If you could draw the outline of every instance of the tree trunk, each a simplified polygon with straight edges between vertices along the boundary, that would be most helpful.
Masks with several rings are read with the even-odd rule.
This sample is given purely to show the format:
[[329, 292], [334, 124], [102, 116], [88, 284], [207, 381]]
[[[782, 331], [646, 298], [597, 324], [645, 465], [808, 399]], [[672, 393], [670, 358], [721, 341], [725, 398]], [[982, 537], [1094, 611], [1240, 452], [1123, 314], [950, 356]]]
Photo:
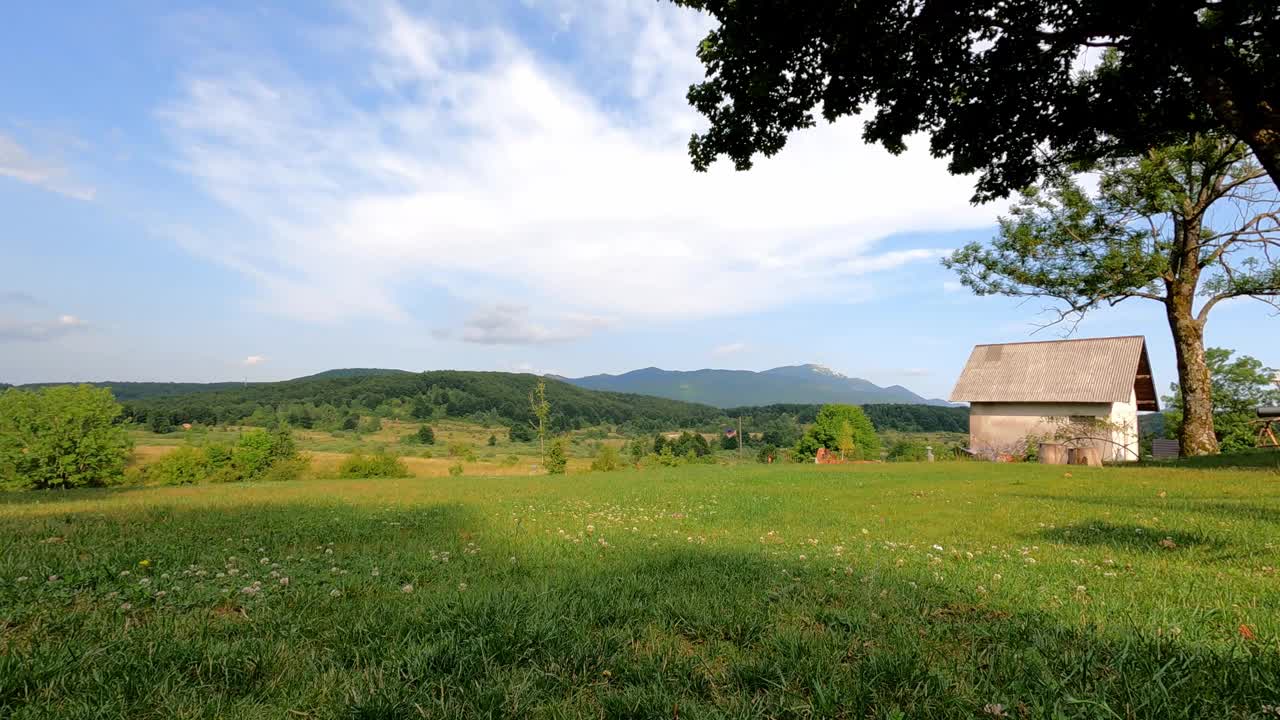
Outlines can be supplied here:
[[1194, 284], [1175, 283], [1171, 286], [1166, 304], [1167, 315], [1175, 346], [1180, 391], [1183, 408], [1183, 419], [1179, 434], [1180, 454], [1185, 457], [1217, 454], [1219, 450], [1214, 425], [1211, 377], [1204, 355], [1203, 326], [1193, 315]]

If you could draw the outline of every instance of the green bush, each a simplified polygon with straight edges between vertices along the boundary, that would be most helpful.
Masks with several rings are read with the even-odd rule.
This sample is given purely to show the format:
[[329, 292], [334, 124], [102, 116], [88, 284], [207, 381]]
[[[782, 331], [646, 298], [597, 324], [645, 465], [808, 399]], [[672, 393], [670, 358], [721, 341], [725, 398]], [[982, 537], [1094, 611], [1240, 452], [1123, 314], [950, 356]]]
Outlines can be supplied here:
[[887, 460], [895, 462], [918, 462], [927, 460], [928, 451], [923, 443], [912, 441], [899, 441], [892, 446], [888, 453]]
[[615, 447], [608, 445], [601, 447], [596, 457], [592, 460], [591, 467], [592, 471], [612, 471], [621, 469], [622, 463], [620, 455]]
[[510, 454], [505, 457], [500, 463], [504, 466], [513, 467], [520, 463], [520, 457], [514, 454]]
[[433, 429], [431, 426], [425, 424], [420, 426], [417, 432], [413, 437], [415, 437], [419, 443], [426, 445], [433, 445], [435, 442], [435, 437]]
[[464, 466], [460, 463], [456, 463], [453, 465], [451, 465], [448, 469], [450, 476], [457, 477], [463, 475], [464, 471]]
[[306, 458], [300, 456], [290, 433], [286, 430], [271, 433], [260, 431], [245, 433], [234, 448], [219, 444], [211, 444], [205, 447], [183, 446], [139, 471], [139, 479], [146, 483], [167, 485], [190, 484], [204, 482], [271, 481], [296, 479], [304, 473], [309, 464]]
[[383, 452], [377, 452], [367, 455], [357, 452], [346, 457], [339, 466], [338, 475], [343, 478], [397, 478], [412, 477], [409, 469], [400, 457]]
[[205, 450], [189, 446], [182, 446], [155, 462], [145, 467], [142, 471], [141, 478], [148, 483], [167, 485], [193, 484], [205, 481], [213, 471]]
[[768, 464], [771, 457], [775, 463], [781, 459], [779, 448], [771, 444], [765, 444], [758, 452], [756, 458], [758, 462]]
[[121, 480], [131, 449], [131, 443], [125, 427], [116, 422], [123, 410], [108, 389], [81, 385], [50, 387], [35, 391], [9, 389], [0, 394], [0, 487], [19, 489], [64, 488], [107, 485]]
[[361, 433], [374, 433], [382, 430], [382, 423], [380, 418], [376, 416], [361, 419], [357, 427], [357, 431]]

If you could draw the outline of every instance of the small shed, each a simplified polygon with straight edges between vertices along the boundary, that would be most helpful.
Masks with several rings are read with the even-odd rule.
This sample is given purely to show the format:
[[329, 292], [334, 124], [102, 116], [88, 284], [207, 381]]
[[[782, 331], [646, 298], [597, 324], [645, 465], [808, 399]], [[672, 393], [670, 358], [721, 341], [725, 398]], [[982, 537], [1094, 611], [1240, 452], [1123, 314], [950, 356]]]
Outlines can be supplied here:
[[1114, 461], [1138, 460], [1138, 411], [1158, 411], [1157, 397], [1144, 337], [1136, 336], [976, 345], [951, 395], [951, 401], [970, 403], [970, 449], [980, 455], [991, 457], [1022, 452], [1029, 438], [1050, 437], [1066, 424], [1099, 419], [1107, 429], [1095, 442], [1106, 459]]

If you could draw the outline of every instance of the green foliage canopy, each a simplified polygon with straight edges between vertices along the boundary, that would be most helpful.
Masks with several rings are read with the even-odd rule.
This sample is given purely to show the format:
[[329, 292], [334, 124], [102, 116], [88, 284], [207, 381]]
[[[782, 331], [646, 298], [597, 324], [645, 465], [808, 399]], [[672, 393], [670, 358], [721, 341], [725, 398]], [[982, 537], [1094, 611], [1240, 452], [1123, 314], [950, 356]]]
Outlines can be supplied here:
[[824, 447], [831, 451], [840, 451], [841, 433], [847, 430], [847, 440], [851, 441], [844, 457], [849, 460], [864, 459], [877, 459], [882, 445], [873, 425], [859, 406], [839, 404], [830, 404], [822, 407], [818, 413], [813, 424], [795, 446], [794, 452], [798, 457], [813, 459], [819, 448]]
[[33, 391], [10, 389], [0, 394], [0, 486], [17, 489], [66, 488], [107, 485], [120, 479], [131, 450], [131, 443], [125, 430], [117, 421], [123, 411], [109, 390], [86, 385], [50, 387]]
[[[986, 200], [1016, 192], [1067, 162], [1140, 153], [1196, 133], [1218, 132], [1251, 146], [1276, 185], [1280, 186], [1280, 18], [1273, 0], [1108, 2], [1103, 0], [1043, 0], [1039, 2], [912, 0], [808, 0], [800, 11], [792, 0], [674, 0], [679, 4], [704, 10], [720, 21], [696, 50], [707, 77], [689, 90], [688, 101], [711, 122], [708, 131], [693, 136], [688, 146], [694, 167], [702, 171], [723, 154], [739, 169], [750, 168], [756, 153], [771, 156], [783, 149], [789, 133], [815, 125], [818, 109], [827, 121], [869, 111], [862, 138], [900, 154], [912, 134], [929, 133], [932, 155], [949, 158], [953, 174], [978, 173], [975, 200]], [[1104, 61], [1091, 72], [1077, 72], [1081, 51], [1103, 52]]]

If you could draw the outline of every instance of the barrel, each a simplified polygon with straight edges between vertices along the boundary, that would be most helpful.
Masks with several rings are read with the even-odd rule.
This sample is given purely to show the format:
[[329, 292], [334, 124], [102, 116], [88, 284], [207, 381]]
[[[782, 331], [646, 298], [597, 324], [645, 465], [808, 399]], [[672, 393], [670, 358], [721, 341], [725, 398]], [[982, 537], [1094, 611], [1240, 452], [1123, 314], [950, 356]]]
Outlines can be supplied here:
[[1266, 406], [1262, 407], [1258, 407], [1256, 411], [1259, 418], [1273, 418], [1280, 419], [1280, 407], [1274, 406]]
[[1075, 449], [1074, 454], [1073, 464], [1093, 466], [1102, 466], [1102, 455], [1100, 447], [1084, 447]]
[[1067, 450], [1065, 446], [1059, 443], [1051, 443], [1043, 442], [1039, 444], [1038, 456], [1040, 464], [1059, 465], [1067, 464]]

